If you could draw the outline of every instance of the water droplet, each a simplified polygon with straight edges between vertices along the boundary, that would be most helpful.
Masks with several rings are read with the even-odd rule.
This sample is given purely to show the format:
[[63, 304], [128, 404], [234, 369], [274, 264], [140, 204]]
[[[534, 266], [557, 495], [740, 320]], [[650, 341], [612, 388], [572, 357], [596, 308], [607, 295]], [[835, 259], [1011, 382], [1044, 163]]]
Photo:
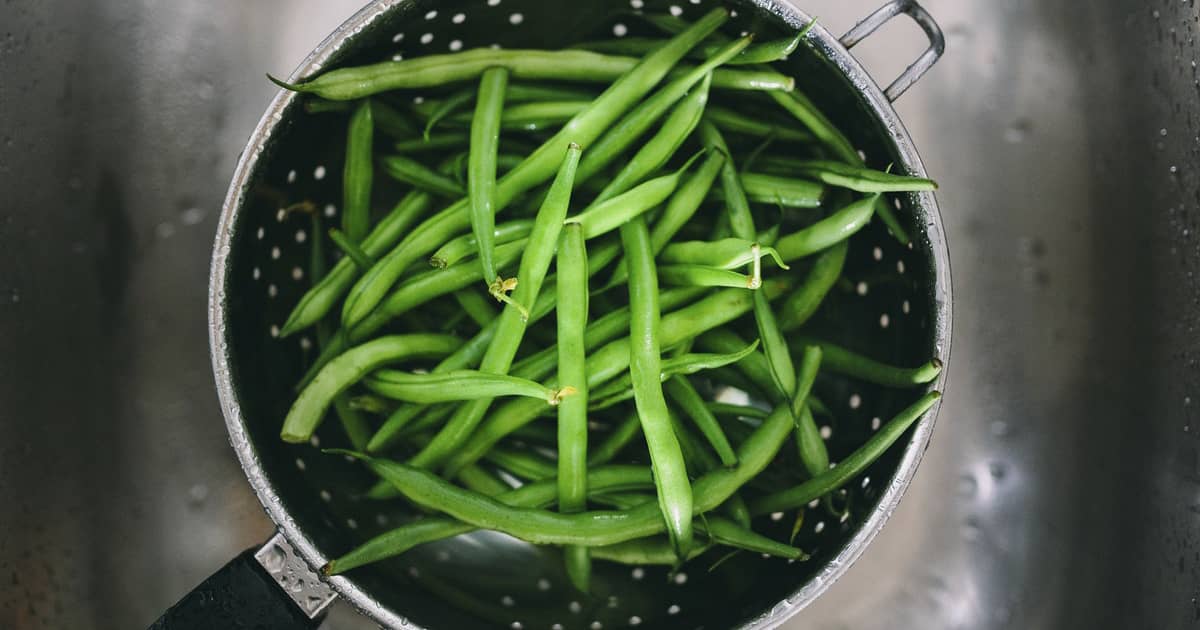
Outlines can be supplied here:
[[1159, 135], [1163, 137], [1167, 136], [1168, 132], [1166, 128], [1161, 128], [1159, 131]]

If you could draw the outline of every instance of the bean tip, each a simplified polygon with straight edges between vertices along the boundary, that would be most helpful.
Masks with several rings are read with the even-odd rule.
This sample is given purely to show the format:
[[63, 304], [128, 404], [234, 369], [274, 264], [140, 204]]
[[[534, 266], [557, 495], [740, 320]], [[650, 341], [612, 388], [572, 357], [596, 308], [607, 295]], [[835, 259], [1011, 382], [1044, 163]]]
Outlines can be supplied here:
[[302, 92], [304, 91], [301, 85], [287, 82], [274, 76], [269, 73], [266, 73], [266, 77], [273, 83], [283, 89], [294, 92]]
[[321, 574], [328, 577], [329, 576], [335, 575], [335, 561], [329, 561], [323, 565], [320, 569]]
[[940, 370], [944, 367], [944, 363], [941, 359], [937, 358], [932, 358], [930, 363], [933, 367]]
[[447, 267], [447, 263], [445, 259], [440, 257], [434, 256], [430, 257], [428, 261], [431, 266], [438, 269], [443, 269]]

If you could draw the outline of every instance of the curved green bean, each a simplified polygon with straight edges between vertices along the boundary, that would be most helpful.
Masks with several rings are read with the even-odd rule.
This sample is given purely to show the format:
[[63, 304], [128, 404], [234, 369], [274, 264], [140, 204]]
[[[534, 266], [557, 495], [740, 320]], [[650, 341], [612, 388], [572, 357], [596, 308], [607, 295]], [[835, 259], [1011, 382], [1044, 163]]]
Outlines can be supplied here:
[[[430, 265], [439, 268], [446, 268], [468, 257], [478, 251], [478, 246], [474, 233], [468, 233], [450, 240], [434, 252], [429, 259]], [[532, 232], [533, 219], [517, 219], [496, 225], [493, 231], [493, 243], [502, 244], [525, 239]]]
[[475, 110], [471, 125], [468, 178], [468, 187], [472, 232], [476, 239], [479, 258], [485, 282], [489, 283], [498, 278], [493, 262], [494, 245], [493, 234], [495, 227], [496, 165], [499, 143], [500, 121], [508, 79], [508, 70], [502, 66], [485, 69], [481, 75]]
[[619, 227], [629, 266], [629, 295], [631, 316], [630, 335], [630, 371], [634, 398], [654, 470], [659, 505], [673, 545], [679, 555], [684, 556], [692, 545], [692, 491], [678, 441], [672, 429], [660, 379], [661, 357], [659, 334], [660, 315], [657, 299], [658, 288], [648, 230], [643, 219], [639, 216]]
[[420, 189], [439, 195], [452, 198], [461, 197], [464, 193], [463, 187], [452, 178], [441, 174], [408, 157], [397, 155], [391, 155], [381, 158], [381, 164], [385, 172], [399, 181], [410, 184]]
[[664, 383], [665, 392], [693, 422], [717, 454], [724, 466], [736, 465], [736, 455], [713, 413], [705, 405], [703, 399], [691, 383], [683, 376], [675, 376]]
[[913, 192], [937, 190], [937, 183], [930, 179], [896, 174], [829, 160], [800, 160], [775, 156], [765, 159], [777, 166], [793, 171], [797, 174], [809, 177], [826, 184], [862, 193]]
[[696, 265], [684, 265], [663, 265], [657, 268], [658, 278], [665, 284], [681, 286], [704, 287], [720, 287], [750, 289], [754, 290], [761, 286], [761, 278], [728, 270]]
[[793, 331], [804, 325], [815, 313], [842, 273], [849, 248], [849, 241], [846, 239], [834, 244], [817, 255], [802, 284], [786, 297], [781, 308], [780, 325], [784, 331]]
[[[431, 110], [422, 135], [423, 139], [428, 142], [433, 128], [441, 121], [472, 101], [476, 96], [475, 91], [463, 89], [452, 94], [438, 104]], [[481, 83], [486, 80], [489, 70], [484, 71], [481, 76]]]
[[758, 515], [800, 508], [810, 502], [836, 490], [865, 470], [881, 455], [918, 419], [935, 404], [940, 397], [940, 392], [932, 391], [927, 393], [886, 423], [860, 447], [842, 461], [818, 475], [792, 488], [760, 497], [752, 501], [749, 506], [752, 513]]
[[826, 471], [829, 466], [829, 458], [827, 450], [808, 405], [808, 397], [822, 360], [822, 353], [819, 346], [806, 346], [801, 357], [801, 367], [791, 394], [793, 416], [795, 421], [795, 434], [800, 461], [810, 476], [814, 477]]
[[684, 172], [688, 169], [699, 153], [679, 169], [672, 173], [649, 180], [623, 193], [591, 205], [580, 213], [567, 219], [567, 223], [576, 223], [582, 226], [585, 239], [592, 239], [618, 228], [666, 200], [676, 189]]
[[890, 365], [874, 360], [836, 345], [802, 336], [793, 339], [793, 343], [818, 346], [823, 354], [823, 366], [831, 371], [872, 383], [889, 387], [910, 387], [930, 383], [940, 374], [943, 364], [941, 360], [934, 358], [919, 366], [912, 368], [907, 368]]
[[796, 373], [787, 342], [778, 326], [774, 313], [765, 295], [755, 291], [753, 311], [759, 335], [775, 386], [786, 397], [790, 399], [794, 393], [796, 381]]
[[749, 240], [732, 237], [715, 241], [689, 241], [673, 243], [665, 247], [659, 255], [659, 260], [665, 263], [676, 264], [694, 264], [723, 269], [733, 269], [755, 263], [764, 255], [770, 256], [781, 269], [789, 269], [775, 249]]
[[811, 225], [791, 234], [783, 236], [776, 242], [775, 247], [785, 261], [791, 261], [823, 250], [847, 239], [866, 225], [875, 211], [877, 195], [872, 196], [853, 202]]
[[551, 389], [531, 380], [474, 370], [457, 370], [438, 374], [430, 373], [417, 374], [395, 370], [380, 370], [362, 380], [364, 386], [371, 391], [394, 400], [424, 404], [472, 400], [505, 396], [520, 396], [540, 399], [553, 406], [574, 394], [576, 390], [572, 385], [558, 389]]
[[[748, 198], [756, 202], [781, 205], [785, 207], [810, 208], [820, 207], [825, 189], [821, 183], [802, 179], [757, 173], [741, 173], [739, 179]], [[742, 238], [755, 238], [751, 232], [751, 236]], [[735, 230], [734, 235], [739, 236]]]
[[370, 230], [370, 202], [373, 174], [373, 147], [374, 125], [371, 100], [363, 100], [350, 117], [347, 134], [343, 178], [342, 230], [351, 242], [357, 243], [363, 240]]
[[444, 356], [457, 348], [463, 342], [459, 338], [447, 335], [414, 334], [381, 337], [346, 351], [324, 366], [314, 379], [299, 395], [286, 416], [281, 432], [281, 438], [287, 442], [306, 442], [324, 418], [326, 411], [334, 398], [371, 371], [382, 365], [415, 358], [430, 358]]

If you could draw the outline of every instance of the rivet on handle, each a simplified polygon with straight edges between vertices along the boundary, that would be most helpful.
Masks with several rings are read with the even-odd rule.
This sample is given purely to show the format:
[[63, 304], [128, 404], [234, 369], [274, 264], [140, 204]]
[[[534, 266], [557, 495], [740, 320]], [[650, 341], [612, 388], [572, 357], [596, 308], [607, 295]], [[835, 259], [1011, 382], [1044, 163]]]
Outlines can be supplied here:
[[892, 0], [862, 20], [840, 38], [840, 42], [848, 51], [871, 35], [889, 20], [901, 14], [908, 15], [919, 25], [929, 39], [930, 45], [906, 70], [885, 89], [884, 93], [889, 102], [893, 102], [906, 91], [932, 67], [945, 51], [945, 40], [941, 29], [929, 13], [914, 0]]

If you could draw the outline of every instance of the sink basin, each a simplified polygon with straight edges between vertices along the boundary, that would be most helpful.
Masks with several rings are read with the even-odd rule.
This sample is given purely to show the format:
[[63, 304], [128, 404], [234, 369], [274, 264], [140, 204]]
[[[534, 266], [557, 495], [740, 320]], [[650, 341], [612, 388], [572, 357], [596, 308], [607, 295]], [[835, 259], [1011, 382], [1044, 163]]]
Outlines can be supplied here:
[[[922, 3], [947, 31], [947, 54], [897, 105], [939, 190], [955, 280], [954, 360], [933, 442], [904, 501], [880, 536], [837, 584], [785, 627], [828, 629], [923, 628], [1189, 628], [1200, 624], [1200, 406], [1199, 285], [1193, 274], [1200, 266], [1200, 7], [1190, 2], [1069, 1], [926, 0]], [[273, 91], [262, 72], [286, 74], [319, 39], [359, 7], [355, 1], [282, 0], [146, 3], [133, 6], [63, 0], [0, 6], [0, 335], [0, 614], [2, 629], [143, 627], [205, 575], [272, 532], [228, 445], [210, 374], [205, 311], [207, 268], [217, 212], [237, 153]], [[915, 27], [898, 20], [855, 51], [885, 84], [923, 45]], [[875, 0], [792, 0], [839, 32], [875, 8]], [[333, 611], [325, 628], [373, 628], [346, 606]]]

